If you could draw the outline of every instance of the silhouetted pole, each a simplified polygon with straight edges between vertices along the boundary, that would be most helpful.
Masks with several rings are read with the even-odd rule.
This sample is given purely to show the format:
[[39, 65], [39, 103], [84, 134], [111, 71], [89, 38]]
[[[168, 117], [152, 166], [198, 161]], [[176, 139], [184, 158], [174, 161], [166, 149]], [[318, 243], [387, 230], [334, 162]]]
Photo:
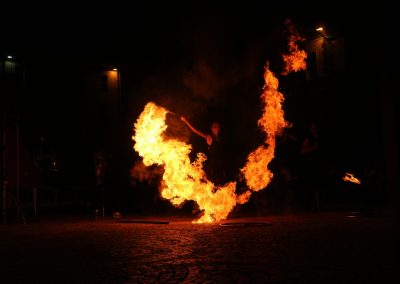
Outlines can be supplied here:
[[35, 186], [33, 189], [33, 210], [34, 212], [33, 211], [35, 218], [37, 215], [37, 189]]
[[2, 218], [3, 220], [3, 224], [6, 224], [7, 220], [6, 209], [7, 211], [7, 205], [6, 200], [7, 196], [6, 191], [6, 186], [4, 181], [3, 183], [3, 192], [2, 196], [3, 204], [2, 203], [3, 210], [3, 214]]
[[17, 209], [17, 218], [19, 220], [21, 216], [20, 215], [20, 210], [18, 210], [18, 209], [20, 206], [20, 159], [19, 138], [19, 118], [17, 115], [16, 122], [16, 199], [17, 205], [16, 203]]
[[5, 169], [5, 165], [6, 161], [5, 159], [6, 139], [5, 124], [5, 120], [4, 113], [1, 118], [1, 148], [1, 157], [0, 162], [1, 160], [0, 175], [0, 180], [2, 188], [2, 221], [4, 225], [7, 221], [7, 217], [6, 213], [7, 207], [7, 201], [6, 203], [7, 197], [6, 190]]

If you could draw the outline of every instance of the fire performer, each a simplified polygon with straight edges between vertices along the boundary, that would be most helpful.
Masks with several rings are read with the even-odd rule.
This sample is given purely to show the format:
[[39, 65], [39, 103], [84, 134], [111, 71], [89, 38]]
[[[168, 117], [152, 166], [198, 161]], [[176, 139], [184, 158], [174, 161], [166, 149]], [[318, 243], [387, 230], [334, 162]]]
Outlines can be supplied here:
[[216, 121], [212, 122], [210, 129], [211, 133], [205, 133], [200, 131], [194, 127], [187, 121], [185, 117], [181, 116], [180, 119], [196, 134], [205, 139], [208, 146], [208, 150], [207, 159], [205, 165], [205, 171], [208, 179], [217, 185], [221, 185], [225, 182], [225, 178], [226, 174], [223, 164], [223, 149], [220, 137], [221, 128], [221, 124]]

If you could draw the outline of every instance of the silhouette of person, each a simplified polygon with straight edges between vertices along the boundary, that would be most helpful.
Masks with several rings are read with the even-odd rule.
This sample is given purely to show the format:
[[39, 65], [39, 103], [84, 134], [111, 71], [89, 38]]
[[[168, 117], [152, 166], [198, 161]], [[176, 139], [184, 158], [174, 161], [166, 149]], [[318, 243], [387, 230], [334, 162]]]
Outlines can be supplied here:
[[308, 130], [305, 136], [304, 137], [303, 143], [301, 147], [300, 153], [311, 159], [314, 157], [317, 152], [319, 145], [319, 138], [317, 125], [315, 123], [311, 122], [308, 126]]
[[223, 162], [223, 148], [220, 137], [221, 128], [221, 124], [216, 121], [212, 122], [210, 129], [210, 133], [205, 133], [200, 131], [194, 127], [187, 121], [185, 117], [181, 117], [181, 120], [196, 134], [205, 139], [208, 146], [208, 150], [207, 159], [205, 163], [205, 171], [208, 179], [218, 185], [222, 185], [224, 183], [226, 175]]
[[314, 210], [319, 209], [320, 205], [320, 195], [318, 187], [321, 186], [319, 182], [321, 178], [320, 149], [320, 145], [318, 129], [317, 125], [313, 122], [308, 123], [308, 128], [304, 136], [300, 151], [300, 153], [303, 169], [303, 179], [306, 192], [307, 190], [308, 200], [306, 206], [310, 209]]
[[275, 153], [275, 158], [270, 165], [271, 169], [276, 173], [274, 176], [274, 183], [271, 184], [272, 189], [274, 184], [276, 191], [276, 195], [279, 203], [277, 209], [282, 211], [284, 213], [289, 213], [297, 207], [296, 200], [296, 185], [298, 178], [298, 169], [297, 165], [300, 149], [300, 140], [295, 132], [292, 128], [287, 128], [277, 139]]

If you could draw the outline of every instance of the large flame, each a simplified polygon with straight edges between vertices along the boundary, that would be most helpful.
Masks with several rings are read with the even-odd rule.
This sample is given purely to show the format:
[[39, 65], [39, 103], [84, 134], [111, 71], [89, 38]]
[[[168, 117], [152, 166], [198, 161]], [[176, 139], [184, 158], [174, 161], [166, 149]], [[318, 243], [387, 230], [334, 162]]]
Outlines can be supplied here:
[[[262, 130], [266, 134], [264, 143], [248, 155], [246, 165], [241, 169], [249, 190], [239, 195], [235, 194], [236, 182], [229, 182], [219, 188], [208, 180], [203, 169], [203, 164], [206, 159], [205, 154], [199, 153], [195, 161], [191, 162], [189, 156], [192, 146], [175, 139], [167, 139], [163, 134], [167, 128], [166, 121], [167, 110], [151, 102], [148, 103], [134, 125], [135, 134], [132, 138], [135, 142], [134, 148], [143, 159], [143, 163], [147, 166], [155, 164], [164, 166], [162, 189], [162, 196], [170, 201], [173, 205], [178, 206], [187, 200], [194, 200], [204, 212], [198, 223], [218, 221], [225, 219], [236, 204], [242, 204], [248, 201], [253, 191], [257, 191], [266, 187], [273, 177], [272, 172], [266, 167], [274, 157], [276, 136], [280, 134], [288, 124], [285, 120], [282, 105], [284, 98], [282, 93], [278, 91], [279, 81], [267, 64], [264, 75], [265, 83], [261, 97], [263, 108], [263, 113], [258, 123]], [[305, 69], [305, 56], [297, 56], [298, 50], [295, 39], [291, 37], [290, 49], [291, 55], [297, 60], [285, 59], [285, 72], [299, 71]]]
[[244, 175], [247, 184], [250, 189], [254, 191], [258, 191], [266, 187], [271, 180], [273, 176], [272, 172], [267, 167], [270, 162], [274, 157], [275, 147], [275, 140], [276, 136], [282, 133], [283, 128], [288, 126], [288, 124], [284, 118], [284, 112], [282, 109], [282, 103], [284, 99], [283, 94], [278, 91], [279, 82], [275, 75], [269, 70], [268, 63], [266, 66], [264, 75], [265, 83], [261, 97], [263, 105], [263, 112], [262, 117], [257, 121], [262, 130], [266, 134], [265, 141], [265, 145], [261, 145], [255, 150], [249, 154], [246, 165], [241, 170]]
[[143, 163], [147, 166], [155, 164], [164, 166], [162, 196], [170, 201], [173, 205], [178, 206], [187, 200], [192, 200], [196, 202], [201, 210], [204, 210], [204, 214], [197, 222], [210, 222], [225, 219], [236, 204], [236, 197], [235, 192], [236, 182], [230, 182], [221, 187], [216, 187], [212, 182], [208, 180], [203, 169], [203, 163], [206, 158], [204, 154], [199, 153], [195, 161], [191, 162], [189, 156], [192, 146], [175, 139], [167, 139], [162, 135], [167, 128], [165, 120], [168, 111], [152, 102], [149, 102], [135, 124], [135, 134], [132, 138], [136, 141], [134, 148], [143, 158]]
[[[247, 184], [250, 189], [254, 191], [258, 191], [266, 187], [272, 179], [273, 174], [267, 167], [270, 162], [274, 157], [276, 140], [276, 136], [280, 135], [285, 127], [289, 126], [288, 122], [284, 120], [284, 112], [282, 108], [282, 104], [284, 100], [283, 94], [278, 90], [279, 82], [276, 76], [269, 69], [268, 63], [265, 68], [264, 78], [265, 82], [261, 99], [263, 106], [263, 112], [262, 117], [258, 120], [258, 124], [263, 132], [266, 134], [265, 139], [265, 145], [261, 145], [255, 150], [249, 154], [245, 167], [241, 169]], [[289, 19], [285, 22], [290, 33], [289, 42], [289, 55], [283, 55], [285, 66], [282, 75], [286, 75], [291, 72], [295, 72], [306, 69], [306, 64], [305, 60], [307, 56], [306, 51], [300, 51], [296, 42], [303, 39], [297, 34]]]

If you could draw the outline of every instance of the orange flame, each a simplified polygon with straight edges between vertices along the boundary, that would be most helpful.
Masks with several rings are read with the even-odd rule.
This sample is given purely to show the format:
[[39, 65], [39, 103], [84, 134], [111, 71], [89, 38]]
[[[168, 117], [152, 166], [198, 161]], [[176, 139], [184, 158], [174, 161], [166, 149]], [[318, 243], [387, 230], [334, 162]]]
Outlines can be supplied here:
[[[280, 135], [285, 127], [289, 127], [288, 122], [284, 118], [284, 112], [282, 108], [282, 104], [284, 100], [283, 94], [278, 91], [279, 82], [276, 76], [269, 69], [269, 65], [267, 62], [264, 75], [265, 83], [261, 97], [263, 105], [263, 112], [262, 117], [258, 120], [258, 124], [266, 135], [265, 144], [260, 146], [255, 150], [249, 154], [246, 164], [241, 170], [244, 176], [247, 185], [251, 190], [256, 191], [261, 190], [267, 186], [273, 177], [273, 173], [267, 168], [269, 163], [274, 157], [276, 140], [276, 136]], [[290, 55], [283, 55], [285, 63], [285, 71], [281, 74], [286, 75], [291, 72], [294, 72], [307, 69], [305, 60], [307, 56], [305, 51], [300, 51], [296, 43], [300, 38], [297, 34], [289, 19], [286, 24], [291, 34], [290, 38], [289, 47]]]
[[191, 146], [181, 141], [173, 139], [167, 139], [162, 135], [167, 128], [165, 120], [166, 118], [167, 110], [149, 101], [134, 126], [136, 134], [132, 137], [135, 142], [134, 148], [143, 158], [143, 163], [147, 166], [155, 164], [164, 166], [162, 192], [162, 196], [170, 201], [173, 205], [178, 206], [187, 200], [192, 200], [196, 202], [201, 210], [204, 210], [204, 214], [197, 222], [201, 223], [206, 222], [211, 222], [225, 219], [236, 204], [236, 197], [235, 192], [236, 182], [230, 182], [221, 187], [216, 187], [212, 182], [208, 180], [203, 169], [203, 163], [206, 159], [205, 154], [199, 153], [196, 160], [191, 164], [189, 154], [191, 150]]
[[357, 184], [361, 184], [361, 182], [358, 178], [354, 177], [355, 176], [351, 173], [345, 173], [345, 174], [342, 179], [344, 181], [346, 181]]
[[291, 72], [295, 72], [307, 69], [306, 68], [306, 62], [307, 54], [304, 50], [300, 50], [297, 44], [297, 42], [305, 40], [298, 35], [290, 21], [291, 20], [287, 20], [286, 25], [291, 34], [289, 38], [289, 54], [284, 54], [283, 57], [285, 64], [285, 69], [282, 73], [282, 75], [286, 75]]
[[257, 121], [262, 130], [266, 134], [265, 143], [267, 145], [261, 145], [248, 156], [246, 164], [241, 170], [244, 175], [247, 184], [250, 189], [254, 191], [258, 191], [266, 187], [271, 180], [273, 176], [272, 172], [267, 167], [270, 162], [274, 157], [275, 147], [275, 140], [276, 136], [282, 133], [284, 127], [288, 126], [287, 122], [284, 118], [284, 112], [282, 109], [282, 103], [284, 99], [283, 94], [278, 91], [279, 81], [269, 69], [268, 63], [266, 66], [264, 75], [265, 83], [261, 97], [262, 102], [264, 106], [262, 117]]
[[[194, 162], [190, 162], [189, 155], [192, 146], [175, 139], [167, 139], [163, 134], [167, 127], [165, 119], [168, 111], [152, 102], [148, 103], [134, 125], [135, 135], [131, 137], [135, 142], [134, 148], [143, 159], [143, 163], [147, 166], [155, 164], [164, 166], [162, 190], [161, 195], [176, 206], [180, 206], [185, 200], [194, 200], [205, 214], [196, 222], [200, 223], [217, 221], [225, 219], [232, 210], [236, 204], [245, 204], [249, 199], [253, 191], [258, 191], [266, 187], [271, 180], [273, 175], [267, 167], [270, 162], [274, 157], [276, 136], [281, 134], [283, 129], [289, 125], [284, 118], [284, 111], [282, 110], [283, 94], [278, 91], [279, 82], [275, 75], [270, 71], [267, 63], [264, 75], [265, 83], [261, 97], [263, 105], [263, 113], [258, 123], [262, 130], [266, 134], [265, 143], [249, 154], [246, 164], [241, 170], [247, 185], [250, 189], [239, 195], [235, 194], [236, 182], [229, 182], [220, 187], [216, 186], [208, 180], [203, 169], [203, 164], [207, 157], [202, 153], [198, 153], [197, 158]], [[293, 55], [297, 60], [284, 60], [287, 66], [285, 72], [299, 71], [305, 69], [305, 56], [299, 56]], [[299, 51], [294, 40], [289, 50], [295, 53]]]

